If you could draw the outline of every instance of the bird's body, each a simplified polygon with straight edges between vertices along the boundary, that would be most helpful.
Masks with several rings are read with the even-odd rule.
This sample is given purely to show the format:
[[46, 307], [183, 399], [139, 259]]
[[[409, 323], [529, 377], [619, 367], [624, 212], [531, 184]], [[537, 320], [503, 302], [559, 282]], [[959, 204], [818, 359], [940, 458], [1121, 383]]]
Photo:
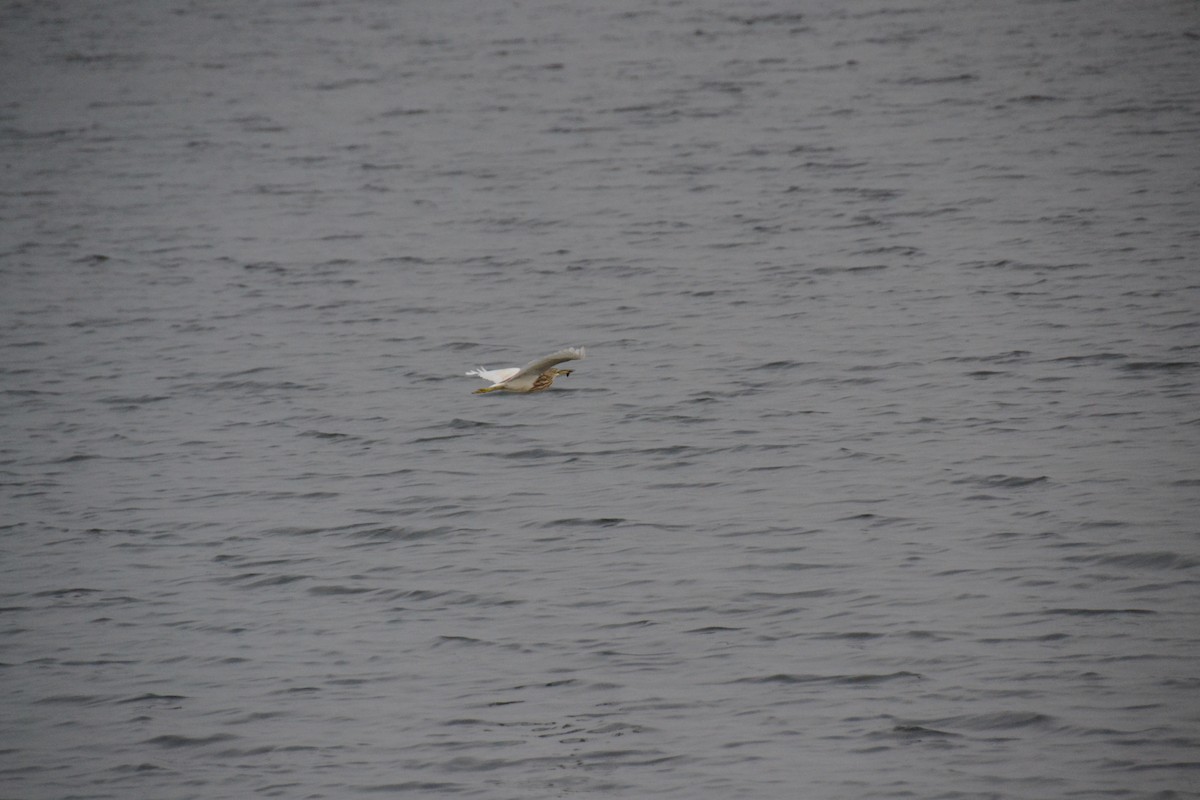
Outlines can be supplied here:
[[490, 370], [480, 367], [465, 374], [469, 376], [476, 376], [491, 382], [491, 386], [478, 389], [473, 393], [486, 393], [496, 391], [527, 393], [542, 391], [550, 387], [555, 377], [569, 375], [574, 370], [568, 369], [558, 369], [554, 365], [570, 360], [582, 359], [585, 355], [584, 347], [565, 349], [536, 360], [519, 369], [515, 367]]

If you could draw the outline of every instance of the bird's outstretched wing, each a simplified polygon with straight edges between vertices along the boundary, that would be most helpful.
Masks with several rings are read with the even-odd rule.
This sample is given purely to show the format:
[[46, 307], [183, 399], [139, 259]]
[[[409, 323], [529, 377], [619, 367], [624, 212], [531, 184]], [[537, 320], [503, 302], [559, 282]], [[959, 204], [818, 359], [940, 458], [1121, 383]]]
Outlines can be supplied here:
[[515, 367], [490, 370], [480, 367], [476, 369], [466, 372], [466, 376], [477, 376], [496, 385], [511, 378], [521, 371]]
[[565, 361], [585, 358], [585, 350], [582, 346], [578, 348], [568, 348], [543, 357], [531, 362], [523, 367], [510, 378], [510, 380], [518, 376], [539, 375], [551, 367]]

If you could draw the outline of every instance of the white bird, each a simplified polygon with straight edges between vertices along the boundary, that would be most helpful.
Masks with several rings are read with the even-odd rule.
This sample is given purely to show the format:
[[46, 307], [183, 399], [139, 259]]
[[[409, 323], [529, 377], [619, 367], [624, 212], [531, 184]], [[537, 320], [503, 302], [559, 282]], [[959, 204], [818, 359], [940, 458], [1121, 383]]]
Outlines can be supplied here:
[[494, 385], [478, 389], [474, 393], [486, 393], [496, 391], [527, 393], [542, 391], [550, 387], [555, 377], [569, 375], [574, 371], [570, 369], [557, 369], [554, 365], [570, 360], [585, 358], [585, 349], [580, 347], [564, 349], [531, 362], [520, 368], [513, 367], [490, 370], [481, 367], [467, 372], [467, 376], [476, 376], [491, 382]]

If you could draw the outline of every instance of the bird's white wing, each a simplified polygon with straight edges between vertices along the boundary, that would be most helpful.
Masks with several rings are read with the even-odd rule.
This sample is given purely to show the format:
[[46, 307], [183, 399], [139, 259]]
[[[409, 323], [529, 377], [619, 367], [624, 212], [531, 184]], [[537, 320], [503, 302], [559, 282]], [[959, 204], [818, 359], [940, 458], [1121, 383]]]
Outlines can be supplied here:
[[529, 363], [516, 372], [510, 379], [517, 376], [540, 375], [552, 366], [565, 361], [585, 358], [585, 350], [582, 346], [578, 348], [568, 348], [543, 357]]
[[497, 384], [509, 380], [520, 372], [519, 368], [514, 367], [491, 370], [487, 370], [481, 367], [464, 374], [471, 376], [477, 376], [494, 384]]

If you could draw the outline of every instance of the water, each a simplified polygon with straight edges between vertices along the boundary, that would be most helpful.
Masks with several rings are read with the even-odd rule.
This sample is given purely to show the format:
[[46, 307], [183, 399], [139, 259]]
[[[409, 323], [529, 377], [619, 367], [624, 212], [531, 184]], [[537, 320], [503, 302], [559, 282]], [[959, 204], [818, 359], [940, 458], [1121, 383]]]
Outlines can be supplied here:
[[[722, 2], [126, 3], [4, 5], [2, 36], [2, 476], [0, 796], [7, 798], [681, 797], [686, 798], [1200, 797], [1198, 404], [1197, 15], [1194, 2]], [[539, 396], [474, 396], [467, 368], [511, 366], [567, 345], [587, 345], [590, 356]]]

